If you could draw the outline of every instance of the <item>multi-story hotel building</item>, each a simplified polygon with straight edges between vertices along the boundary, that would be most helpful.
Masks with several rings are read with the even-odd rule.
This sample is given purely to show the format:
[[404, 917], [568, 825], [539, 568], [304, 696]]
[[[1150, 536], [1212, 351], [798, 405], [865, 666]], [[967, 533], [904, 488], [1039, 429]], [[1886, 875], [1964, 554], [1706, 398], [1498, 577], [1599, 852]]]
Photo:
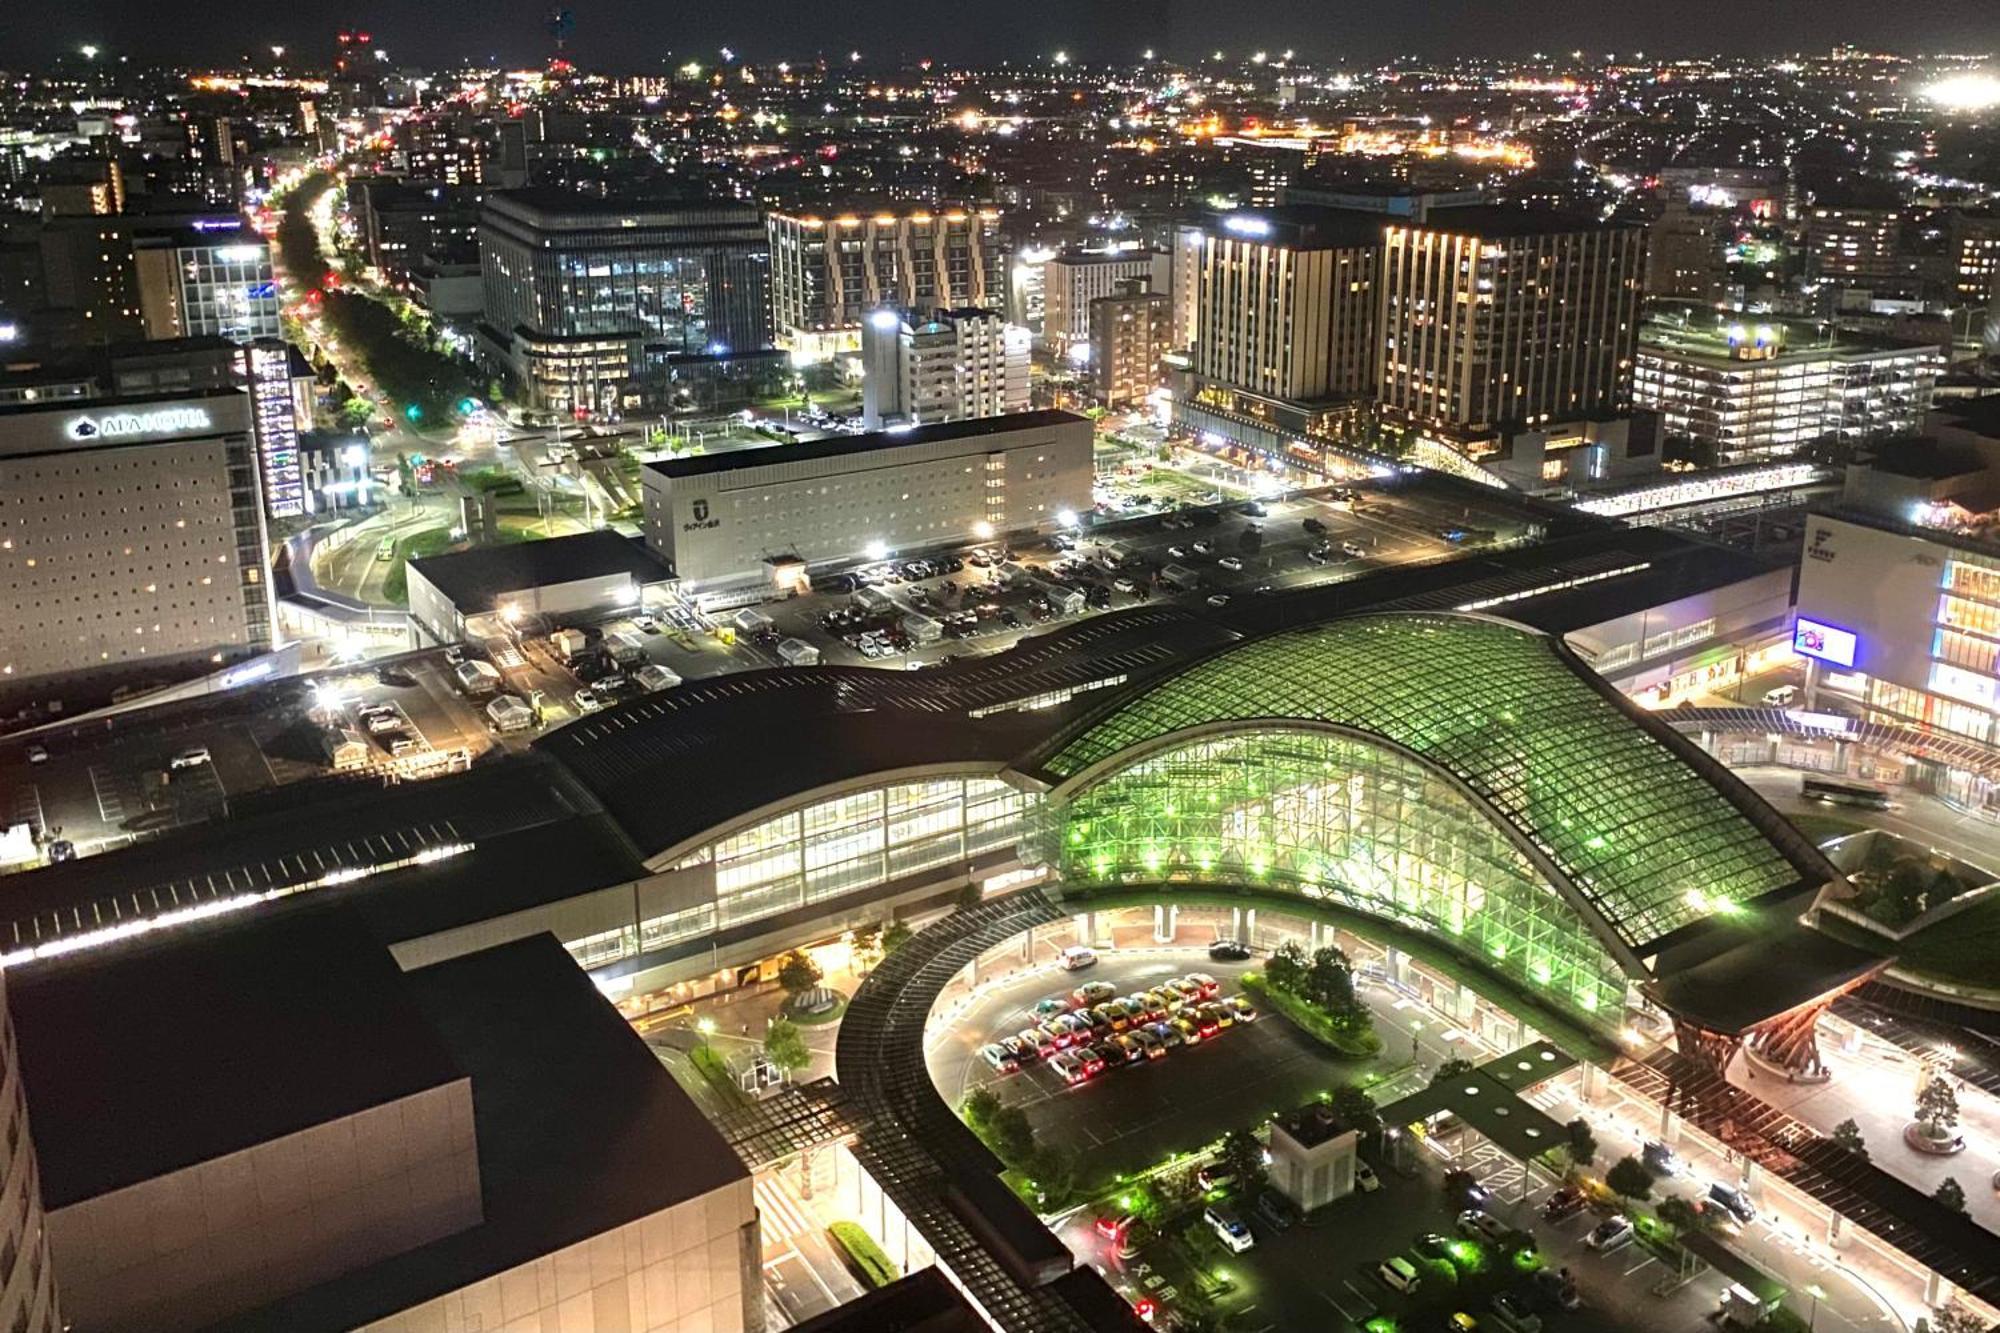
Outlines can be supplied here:
[[1855, 442], [1917, 433], [1929, 408], [1945, 362], [1940, 347], [1824, 333], [1815, 327], [1778, 321], [1686, 320], [1671, 314], [1649, 320], [1642, 331], [1634, 380], [1635, 404], [1659, 412], [1666, 436], [1694, 442], [1724, 464], [1787, 455], [1812, 442], [1827, 439]]
[[1198, 331], [1192, 367], [1204, 385], [1293, 404], [1366, 395], [1373, 389], [1377, 307], [1375, 289], [1385, 219], [1357, 211], [1299, 207], [1227, 214], [1207, 231], [1199, 271]]
[[815, 364], [860, 348], [864, 320], [869, 311], [885, 305], [911, 309], [973, 307], [1002, 309], [1007, 299], [1006, 253], [998, 232], [999, 213], [989, 209], [949, 209], [941, 211], [867, 212], [859, 209], [831, 214], [773, 214], [766, 219], [771, 257], [771, 296], [777, 341], [798, 364]]
[[1952, 268], [1954, 293], [1959, 303], [1977, 307], [2000, 308], [2000, 214], [1979, 214], [1960, 212], [1952, 216], [1950, 231], [1950, 260]]
[[17, 369], [0, 382], [0, 698], [55, 698], [71, 685], [193, 676], [272, 648], [276, 618], [266, 567], [267, 535], [252, 400], [241, 386], [234, 348], [199, 357], [137, 344], [86, 360]]
[[1644, 230], [1553, 213], [1485, 206], [1445, 210], [1427, 223], [1392, 222], [1386, 229], [1378, 292], [1378, 399], [1384, 422], [1476, 458], [1507, 455], [1511, 436], [1619, 416], [1630, 409], [1646, 247]]
[[1090, 370], [1094, 392], [1103, 404], [1117, 409], [1143, 402], [1157, 383], [1162, 357], [1173, 348], [1173, 299], [1165, 293], [1147, 291], [1134, 280], [1119, 294], [1095, 299], [1090, 306], [1091, 351]]
[[1070, 250], [1052, 255], [1041, 268], [1043, 315], [1040, 341], [1055, 355], [1067, 355], [1072, 345], [1087, 344], [1089, 337], [1089, 302], [1099, 297], [1117, 294], [1121, 283], [1133, 280], [1145, 281], [1151, 289], [1165, 291], [1172, 280], [1170, 256], [1150, 250], [1131, 249], [1102, 251]]

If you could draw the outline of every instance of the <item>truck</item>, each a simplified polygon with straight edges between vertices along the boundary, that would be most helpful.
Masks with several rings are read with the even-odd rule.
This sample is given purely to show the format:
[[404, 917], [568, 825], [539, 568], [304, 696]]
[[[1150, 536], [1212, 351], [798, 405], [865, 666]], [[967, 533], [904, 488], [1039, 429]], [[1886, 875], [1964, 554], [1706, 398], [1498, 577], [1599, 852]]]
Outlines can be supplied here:
[[623, 630], [609, 633], [605, 639], [605, 647], [614, 661], [622, 665], [631, 665], [644, 661], [646, 655], [643, 641], [637, 632]]
[[1191, 592], [1199, 589], [1202, 581], [1199, 572], [1189, 567], [1178, 564], [1168, 564], [1160, 572], [1160, 581], [1167, 586], [1183, 591]]
[[818, 648], [805, 640], [794, 638], [786, 638], [777, 645], [776, 651], [778, 656], [786, 665], [797, 666], [818, 665], [820, 661], [820, 653]]
[[912, 612], [903, 616], [900, 623], [903, 631], [913, 646], [921, 647], [931, 645], [941, 641], [943, 637], [943, 624], [937, 620], [918, 613]]
[[573, 628], [561, 628], [554, 631], [550, 637], [551, 647], [558, 657], [565, 662], [573, 661], [587, 651], [589, 641], [588, 637], [582, 630]]
[[501, 683], [501, 673], [490, 663], [477, 659], [470, 659], [458, 664], [453, 670], [453, 675], [459, 686], [468, 696], [477, 697], [496, 693]]

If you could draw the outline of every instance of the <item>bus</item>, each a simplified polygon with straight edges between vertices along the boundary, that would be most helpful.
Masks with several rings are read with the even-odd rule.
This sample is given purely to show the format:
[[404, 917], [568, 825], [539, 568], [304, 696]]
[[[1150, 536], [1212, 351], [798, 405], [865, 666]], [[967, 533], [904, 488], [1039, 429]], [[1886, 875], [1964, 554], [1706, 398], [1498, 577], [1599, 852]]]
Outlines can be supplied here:
[[1837, 781], [1805, 775], [1802, 779], [1801, 798], [1829, 804], [1843, 805], [1876, 810], [1887, 810], [1891, 806], [1888, 791], [1871, 785]]
[[394, 559], [396, 553], [397, 543], [393, 536], [386, 536], [379, 542], [376, 552], [375, 559], [379, 561], [389, 561]]

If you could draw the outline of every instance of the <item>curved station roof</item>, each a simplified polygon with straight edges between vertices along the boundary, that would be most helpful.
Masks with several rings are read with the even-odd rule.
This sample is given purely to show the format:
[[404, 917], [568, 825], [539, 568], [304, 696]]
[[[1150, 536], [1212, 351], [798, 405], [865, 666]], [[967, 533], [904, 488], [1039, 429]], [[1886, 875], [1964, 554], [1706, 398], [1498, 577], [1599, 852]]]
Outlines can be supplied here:
[[1113, 703], [1048, 747], [1039, 772], [1060, 783], [1176, 733], [1234, 722], [1251, 731], [1315, 723], [1372, 734], [1442, 770], [1473, 793], [1549, 861], [1633, 953], [1644, 953], [1685, 927], [1834, 873], [1784, 824], [1691, 746], [1610, 692], [1553, 638], [1504, 622], [1474, 616], [1389, 614], [1353, 617], [1232, 645]]

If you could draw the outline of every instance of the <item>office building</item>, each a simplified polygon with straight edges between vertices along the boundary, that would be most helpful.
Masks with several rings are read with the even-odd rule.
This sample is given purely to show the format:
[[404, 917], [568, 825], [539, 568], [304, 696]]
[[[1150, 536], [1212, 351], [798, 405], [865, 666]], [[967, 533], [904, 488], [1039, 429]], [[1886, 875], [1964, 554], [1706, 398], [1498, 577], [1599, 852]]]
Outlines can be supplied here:
[[1702, 456], [1726, 463], [1789, 455], [1821, 439], [1854, 442], [1916, 434], [1929, 410], [1945, 362], [1939, 346], [1914, 344], [1841, 332], [1829, 334], [1816, 326], [1774, 319], [1751, 321], [1717, 317], [1708, 322], [1667, 315], [1646, 321], [1636, 359], [1634, 402], [1659, 413], [1666, 437], [1691, 442]]
[[625, 408], [712, 405], [746, 376], [764, 372], [775, 360], [770, 333], [768, 240], [754, 208], [730, 203], [683, 203], [590, 199], [554, 189], [489, 194], [482, 211], [479, 238], [484, 301], [480, 338], [484, 353], [517, 379], [535, 407], [559, 411], [609, 412]]
[[1900, 211], [1892, 207], [1870, 207], [1818, 203], [1805, 212], [1803, 230], [1807, 276], [1832, 287], [1865, 289], [1881, 296], [1918, 296], [1921, 286], [1921, 270], [1917, 259], [1905, 251], [1902, 238], [1903, 220]]
[[872, 311], [865, 322], [861, 342], [864, 426], [872, 430], [896, 423], [919, 425], [1024, 412], [1029, 406], [1029, 339], [1025, 330], [1008, 324], [999, 312], [985, 309], [942, 309], [911, 316], [886, 308]]
[[1094, 299], [1089, 306], [1091, 352], [1089, 370], [1095, 395], [1103, 405], [1113, 408], [1130, 407], [1144, 402], [1159, 380], [1162, 359], [1172, 348], [1174, 299], [1165, 293], [1147, 291], [1137, 280], [1129, 280], [1118, 294]]
[[241, 386], [237, 349], [223, 343], [131, 346], [19, 366], [0, 378], [0, 697], [50, 699], [117, 685], [199, 675], [272, 648], [275, 621], [266, 563], [267, 536], [252, 399]]
[[1052, 526], [1091, 507], [1093, 431], [1088, 420], [1063, 411], [1039, 411], [920, 426], [912, 430], [829, 438], [801, 443], [651, 462], [642, 473], [647, 541], [687, 586], [755, 582], [783, 569], [854, 562], [892, 552], [915, 552]]
[[481, 188], [430, 182], [407, 183], [379, 177], [349, 182], [347, 197], [357, 219], [368, 264], [382, 273], [383, 280], [402, 289], [411, 287], [413, 272], [427, 263], [468, 264], [476, 277], [478, 265], [478, 218], [485, 191]]
[[1166, 253], [1137, 249], [1104, 250], [1068, 250], [1052, 255], [1041, 267], [1043, 318], [1040, 340], [1055, 356], [1069, 355], [1072, 346], [1087, 346], [1089, 337], [1089, 303], [1098, 297], [1116, 294], [1122, 281], [1144, 281], [1150, 289], [1166, 291], [1171, 280], [1171, 258]]
[[1199, 331], [1200, 277], [1205, 254], [1208, 229], [1204, 223], [1185, 222], [1174, 225], [1170, 251], [1171, 351], [1186, 352], [1195, 346]]
[[1550, 213], [1482, 206], [1447, 209], [1425, 224], [1391, 222], [1386, 231], [1378, 295], [1378, 406], [1387, 425], [1477, 459], [1510, 455], [1516, 435], [1531, 433], [1581, 440], [1571, 425], [1613, 419], [1629, 413], [1645, 258], [1644, 230]]
[[800, 365], [821, 363], [860, 348], [865, 315], [882, 305], [906, 309], [1003, 308], [1007, 298], [1005, 249], [998, 232], [999, 213], [987, 208], [895, 213], [858, 209], [827, 214], [772, 214], [767, 220], [771, 260], [771, 298], [777, 343]]
[[279, 337], [279, 304], [268, 245], [236, 215], [120, 215], [97, 217], [61, 217], [44, 220], [40, 234], [44, 303], [66, 333], [62, 340], [76, 343], [217, 336], [243, 341]]
[[1198, 331], [1191, 365], [1204, 386], [1273, 402], [1309, 404], [1370, 394], [1374, 386], [1377, 307], [1376, 285], [1385, 222], [1380, 216], [1308, 207], [1227, 213], [1208, 229], [1200, 272]]
[[342, 1329], [437, 1333], [463, 1328], [560, 1325], [593, 1333], [756, 1328], [758, 1227], [748, 1170], [560, 946], [544, 934], [405, 972], [352, 910], [316, 902], [32, 967], [15, 981], [20, 1063], [48, 1200], [48, 1250], [67, 1319], [105, 1333]]
[[414, 181], [436, 181], [452, 187], [484, 185], [487, 153], [484, 142], [469, 125], [450, 116], [436, 115], [407, 118], [394, 129], [395, 153], [407, 176]]

